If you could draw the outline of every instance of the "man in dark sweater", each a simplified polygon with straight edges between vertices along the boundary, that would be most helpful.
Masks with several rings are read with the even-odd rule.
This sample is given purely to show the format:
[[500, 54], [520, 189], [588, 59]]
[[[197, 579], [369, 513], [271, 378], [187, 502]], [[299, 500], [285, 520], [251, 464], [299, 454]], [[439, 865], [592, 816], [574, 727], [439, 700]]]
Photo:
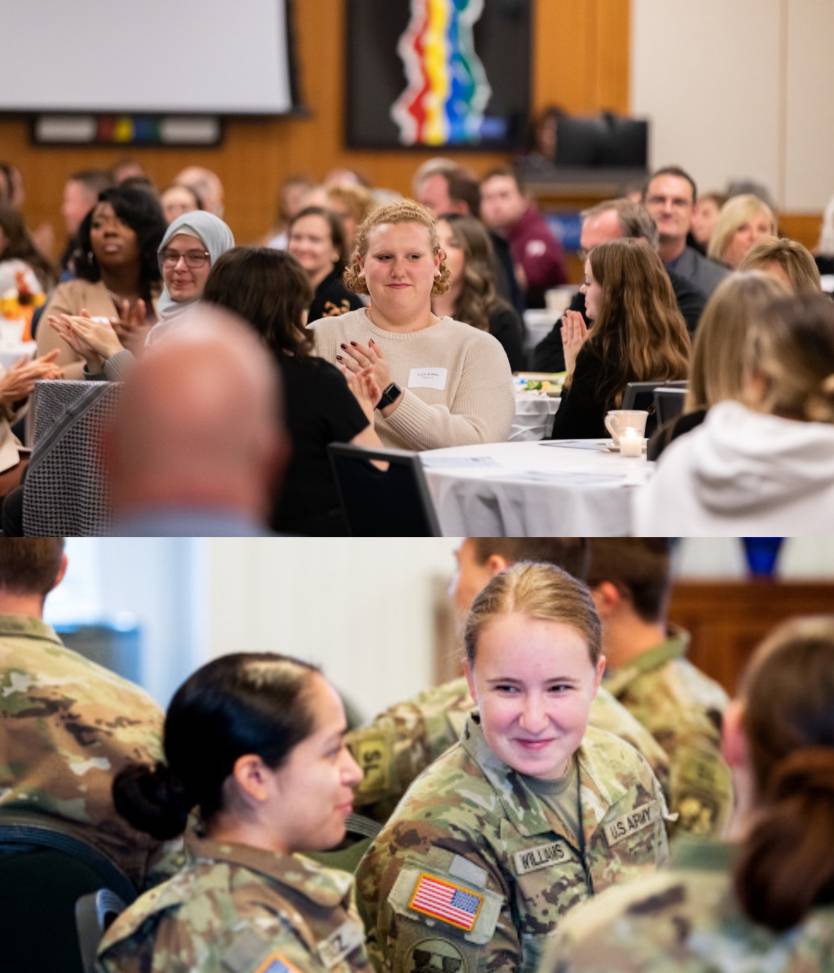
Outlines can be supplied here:
[[481, 217], [488, 228], [507, 239], [520, 283], [524, 289], [527, 309], [545, 307], [545, 292], [566, 282], [563, 247], [519, 182], [518, 176], [511, 168], [492, 170], [481, 182]]
[[[623, 237], [645, 238], [652, 246], [657, 247], [657, 229], [649, 214], [641, 205], [625, 199], [615, 199], [605, 201], [582, 213], [583, 220], [580, 241], [582, 251], [588, 254], [596, 245]], [[705, 304], [705, 296], [687, 280], [667, 268], [679, 309], [692, 335]], [[532, 366], [535, 371], [556, 372], [565, 371], [565, 366], [561, 335], [561, 317], [551, 331], [534, 349]], [[569, 308], [585, 315], [585, 299], [581, 291], [576, 291]]]

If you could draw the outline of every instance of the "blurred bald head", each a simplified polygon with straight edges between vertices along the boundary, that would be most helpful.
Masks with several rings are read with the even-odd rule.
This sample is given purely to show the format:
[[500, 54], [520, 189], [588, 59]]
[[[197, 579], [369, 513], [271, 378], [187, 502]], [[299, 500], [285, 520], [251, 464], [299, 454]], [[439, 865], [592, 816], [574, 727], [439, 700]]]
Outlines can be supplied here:
[[205, 167], [198, 166], [187, 166], [172, 180], [176, 184], [184, 185], [195, 191], [203, 205], [204, 209], [222, 218], [224, 214], [224, 191], [222, 183], [218, 175]]
[[118, 413], [105, 438], [113, 506], [117, 517], [162, 507], [232, 511], [264, 524], [289, 451], [281, 414], [279, 378], [275, 362], [248, 325], [227, 311], [197, 304], [170, 335], [150, 348], [131, 371], [120, 401]]

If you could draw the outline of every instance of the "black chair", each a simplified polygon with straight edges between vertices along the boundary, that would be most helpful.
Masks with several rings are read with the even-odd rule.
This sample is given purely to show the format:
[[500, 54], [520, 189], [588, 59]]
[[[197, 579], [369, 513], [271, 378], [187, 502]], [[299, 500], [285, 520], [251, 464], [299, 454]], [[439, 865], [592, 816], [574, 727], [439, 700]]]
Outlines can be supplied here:
[[654, 390], [660, 388], [676, 388], [686, 390], [688, 384], [687, 380], [659, 380], [655, 381], [635, 382], [627, 382], [621, 407], [624, 410], [643, 410], [652, 411], [654, 404]]
[[94, 973], [97, 949], [103, 934], [116, 917], [125, 909], [126, 905], [121, 898], [108, 889], [103, 889], [83, 895], [75, 904], [75, 918], [83, 969], [87, 973]]
[[661, 427], [681, 414], [687, 392], [687, 388], [659, 387], [654, 390], [654, 408], [658, 427]]
[[84, 933], [77, 917], [76, 907], [82, 897], [106, 889], [126, 905], [136, 898], [137, 891], [120, 866], [61, 821], [34, 812], [2, 809], [0, 813], [0, 940], [2, 944], [2, 970], [6, 973], [32, 973], [89, 973], [88, 958], [98, 941], [87, 922], [84, 945], [79, 935]]
[[[352, 536], [442, 536], [418, 453], [395, 449], [372, 450], [349, 444], [332, 443], [328, 447], [329, 458], [339, 492], [341, 504]], [[372, 460], [386, 461], [388, 467], [385, 471], [373, 465]]]

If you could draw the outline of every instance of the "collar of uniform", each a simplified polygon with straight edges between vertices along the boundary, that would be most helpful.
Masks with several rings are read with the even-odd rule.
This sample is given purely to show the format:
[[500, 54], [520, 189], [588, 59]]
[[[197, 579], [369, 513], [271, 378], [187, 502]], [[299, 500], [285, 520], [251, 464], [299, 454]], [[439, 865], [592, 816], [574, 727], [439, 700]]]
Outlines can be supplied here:
[[52, 641], [59, 645], [64, 645], [52, 627], [40, 619], [28, 616], [8, 614], [0, 614], [0, 637], [28, 637]]
[[604, 678], [604, 686], [616, 697], [620, 696], [633, 681], [648, 672], [661, 667], [673, 659], [685, 656], [688, 648], [689, 634], [683, 630], [670, 625], [668, 638], [658, 645], [642, 653], [623, 666], [614, 670]]
[[185, 841], [189, 856], [194, 862], [204, 859], [234, 863], [264, 875], [297, 893], [301, 894], [318, 905], [333, 908], [348, 899], [353, 880], [350, 875], [326, 868], [301, 855], [284, 855], [240, 844], [217, 842], [188, 832]]
[[[467, 719], [462, 739], [462, 746], [476, 762], [499, 797], [508, 820], [515, 829], [527, 836], [554, 833], [553, 819], [547, 815], [544, 802], [526, 783], [523, 776], [513, 770], [496, 756], [486, 743], [478, 715], [472, 713]], [[609, 807], [626, 794], [625, 788], [606, 771], [605, 762], [594, 755], [594, 748], [581, 745], [577, 753], [580, 794], [584, 831], [588, 840], [605, 816]], [[573, 844], [575, 839], [574, 835], [563, 835]], [[590, 726], [586, 732], [592, 735], [597, 732]]]
[[728, 842], [706, 839], [696, 839], [685, 836], [681, 836], [674, 841], [671, 848], [671, 867], [692, 870], [725, 872], [730, 870], [738, 853], [738, 847], [734, 844]]

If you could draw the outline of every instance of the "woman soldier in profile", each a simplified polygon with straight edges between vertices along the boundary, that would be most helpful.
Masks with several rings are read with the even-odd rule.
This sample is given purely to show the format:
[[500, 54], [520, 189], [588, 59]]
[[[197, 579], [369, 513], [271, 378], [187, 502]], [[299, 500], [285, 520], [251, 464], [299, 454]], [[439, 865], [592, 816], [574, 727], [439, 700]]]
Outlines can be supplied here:
[[724, 716], [724, 750], [736, 782], [738, 800], [731, 843], [688, 840], [675, 845], [672, 869], [611, 891], [573, 913], [562, 926], [541, 970], [565, 973], [713, 973], [744, 970], [748, 973], [830, 973], [834, 968], [834, 616], [799, 618], [778, 628], [757, 651], [745, 677], [740, 695]]
[[328, 870], [295, 853], [331, 848], [342, 840], [360, 772], [345, 746], [346, 719], [339, 696], [314, 666], [285, 656], [262, 653], [225, 655], [203, 666], [180, 687], [167, 710], [164, 732], [165, 764], [126, 767], [113, 784], [117, 810], [136, 827], [162, 839], [182, 834], [192, 809], [197, 808], [202, 822], [197, 832], [185, 834], [189, 863], [176, 876], [135, 901], [110, 927], [99, 948], [98, 970], [108, 973], [138, 973], [150, 970], [240, 973], [371, 972], [364, 949], [364, 930], [352, 904], [352, 879], [345, 873]]
[[378, 969], [411, 972], [440, 969], [456, 973], [535, 969], [545, 942], [568, 909], [609, 885], [655, 868], [666, 861], [665, 805], [660, 786], [642, 755], [616, 736], [587, 725], [590, 707], [604, 670], [599, 619], [587, 587], [555, 566], [521, 562], [495, 576], [474, 600], [465, 628], [466, 675], [479, 712], [468, 717], [460, 741], [418, 777], [360, 864], [357, 874], [359, 896], [369, 924], [369, 942]]

